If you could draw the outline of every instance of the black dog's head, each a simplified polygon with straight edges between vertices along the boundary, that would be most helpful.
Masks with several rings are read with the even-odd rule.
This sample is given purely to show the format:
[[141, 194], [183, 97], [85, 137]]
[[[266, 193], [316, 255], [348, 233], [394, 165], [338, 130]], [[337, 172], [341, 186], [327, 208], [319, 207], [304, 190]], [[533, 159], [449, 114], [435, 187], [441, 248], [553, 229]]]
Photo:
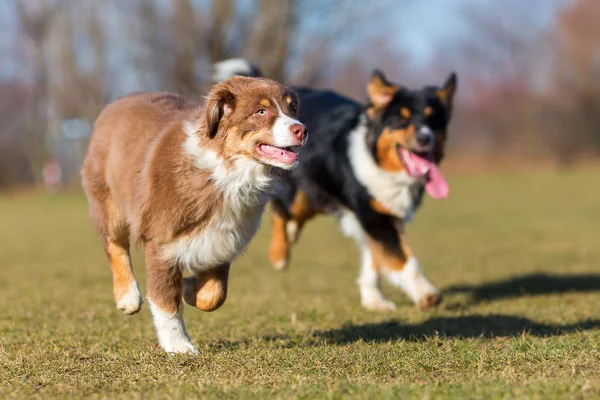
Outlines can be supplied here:
[[[375, 70], [368, 85], [368, 91], [370, 103], [367, 109], [369, 128], [367, 139], [373, 154], [380, 168], [390, 172], [406, 171], [411, 177], [426, 177], [427, 182], [431, 182], [439, 172], [435, 166], [443, 159], [446, 140], [446, 132], [451, 116], [453, 99], [457, 84], [456, 74], [452, 73], [442, 87], [428, 86], [418, 90], [412, 90], [389, 82], [381, 71]], [[435, 191], [428, 191], [434, 197], [445, 197], [440, 191], [445, 190], [438, 186], [437, 196]]]

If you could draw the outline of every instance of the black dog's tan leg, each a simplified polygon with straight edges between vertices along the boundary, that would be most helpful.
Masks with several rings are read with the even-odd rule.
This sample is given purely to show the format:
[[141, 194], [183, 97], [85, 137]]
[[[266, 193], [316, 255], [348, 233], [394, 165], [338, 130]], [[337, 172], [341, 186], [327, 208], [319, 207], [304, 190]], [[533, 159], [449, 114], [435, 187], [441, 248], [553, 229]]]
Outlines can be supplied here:
[[230, 264], [225, 264], [214, 268], [196, 273], [195, 276], [185, 278], [183, 285], [183, 298], [186, 303], [204, 311], [213, 311], [219, 308], [225, 302], [227, 295], [227, 289]]
[[391, 248], [371, 239], [369, 241], [369, 246], [376, 262], [381, 268], [382, 273], [392, 285], [399, 287], [404, 291], [419, 308], [423, 310], [438, 305], [441, 301], [441, 293], [428, 280], [420, 268], [418, 261], [413, 255], [410, 249], [406, 243], [405, 237], [401, 234], [399, 246]]
[[290, 208], [289, 213], [274, 205], [272, 216], [272, 234], [269, 252], [269, 258], [275, 269], [281, 270], [285, 268], [289, 261], [291, 246], [296, 242], [305, 223], [319, 212], [312, 204], [308, 196], [303, 191], [298, 191]]
[[274, 206], [272, 208], [272, 228], [271, 239], [269, 249], [269, 259], [274, 268], [278, 270], [282, 270], [286, 267], [289, 260], [289, 255], [290, 247], [286, 232], [286, 225], [289, 220], [289, 216], [282, 210]]
[[148, 242], [145, 246], [145, 251], [147, 271], [147, 298], [150, 306], [160, 345], [166, 351], [172, 353], [198, 353], [189, 339], [184, 323], [183, 314], [182, 288], [183, 280], [181, 270], [169, 262], [163, 260], [159, 246], [152, 242]]
[[313, 205], [309, 197], [303, 192], [299, 190], [296, 194], [294, 201], [290, 209], [290, 218], [286, 225], [286, 235], [290, 243], [295, 243], [297, 240], [305, 223], [319, 213], [318, 211]]

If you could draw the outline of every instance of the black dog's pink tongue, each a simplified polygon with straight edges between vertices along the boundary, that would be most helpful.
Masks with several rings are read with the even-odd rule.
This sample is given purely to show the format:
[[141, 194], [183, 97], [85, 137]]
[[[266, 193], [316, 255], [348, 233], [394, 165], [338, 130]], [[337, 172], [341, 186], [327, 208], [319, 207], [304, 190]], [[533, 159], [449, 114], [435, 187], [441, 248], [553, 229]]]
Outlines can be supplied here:
[[437, 166], [433, 161], [423, 158], [412, 152], [403, 149], [402, 153], [404, 160], [404, 165], [409, 175], [416, 177], [421, 177], [427, 174], [427, 178], [428, 180], [425, 186], [427, 192], [433, 199], [446, 199], [449, 193], [449, 186], [445, 178]]
[[435, 199], [444, 199], [448, 197], [449, 193], [449, 185], [439, 169], [436, 164], [430, 161], [430, 167], [428, 175], [428, 181], [425, 186], [426, 190], [431, 197]]

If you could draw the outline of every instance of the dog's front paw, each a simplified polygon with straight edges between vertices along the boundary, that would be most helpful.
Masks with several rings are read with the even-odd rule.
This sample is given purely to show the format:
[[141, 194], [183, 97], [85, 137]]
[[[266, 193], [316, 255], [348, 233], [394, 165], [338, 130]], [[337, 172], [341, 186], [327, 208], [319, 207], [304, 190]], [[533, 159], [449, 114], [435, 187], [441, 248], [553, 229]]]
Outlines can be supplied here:
[[116, 307], [120, 310], [125, 314], [130, 315], [134, 314], [140, 311], [143, 302], [142, 298], [137, 282], [133, 282], [125, 294], [121, 295], [119, 299], [116, 300]]
[[189, 340], [175, 340], [164, 345], [164, 347], [162, 343], [161, 345], [166, 352], [173, 354], [191, 354], [196, 355], [200, 353], [198, 351]]
[[269, 250], [269, 260], [271, 264], [275, 270], [281, 271], [287, 268], [289, 259], [289, 249], [286, 241], [278, 241], [272, 240]]
[[442, 299], [442, 297], [441, 293], [437, 292], [436, 293], [432, 293], [425, 295], [417, 302], [417, 306], [420, 310], [424, 311], [433, 308], [437, 306], [441, 303]]
[[288, 264], [288, 261], [285, 259], [279, 259], [281, 260], [271, 261], [271, 262], [274, 269], [278, 271], [282, 271], [286, 269]]

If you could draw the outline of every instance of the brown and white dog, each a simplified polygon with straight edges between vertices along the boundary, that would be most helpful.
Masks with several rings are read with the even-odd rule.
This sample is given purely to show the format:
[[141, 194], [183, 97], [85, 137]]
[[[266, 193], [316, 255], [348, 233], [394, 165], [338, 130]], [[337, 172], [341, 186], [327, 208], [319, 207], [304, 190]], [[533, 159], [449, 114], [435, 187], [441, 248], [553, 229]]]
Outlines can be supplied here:
[[[161, 347], [168, 352], [197, 352], [189, 338], [184, 325], [182, 300], [204, 311], [214, 311], [225, 302], [230, 264], [245, 248], [257, 230], [267, 199], [275, 169], [291, 169], [297, 165], [296, 152], [307, 140], [306, 127], [296, 119], [298, 108], [297, 97], [292, 91], [273, 81], [261, 78], [233, 77], [213, 87], [205, 107], [174, 94], [161, 93], [137, 94], [122, 98], [107, 106], [96, 121], [82, 172], [82, 179], [92, 219], [103, 240], [113, 275], [113, 292], [117, 307], [127, 315], [140, 311], [142, 299], [132, 268], [129, 251], [131, 238], [144, 245], [147, 273], [147, 296]], [[183, 272], [191, 273], [190, 277], [183, 278]]]

